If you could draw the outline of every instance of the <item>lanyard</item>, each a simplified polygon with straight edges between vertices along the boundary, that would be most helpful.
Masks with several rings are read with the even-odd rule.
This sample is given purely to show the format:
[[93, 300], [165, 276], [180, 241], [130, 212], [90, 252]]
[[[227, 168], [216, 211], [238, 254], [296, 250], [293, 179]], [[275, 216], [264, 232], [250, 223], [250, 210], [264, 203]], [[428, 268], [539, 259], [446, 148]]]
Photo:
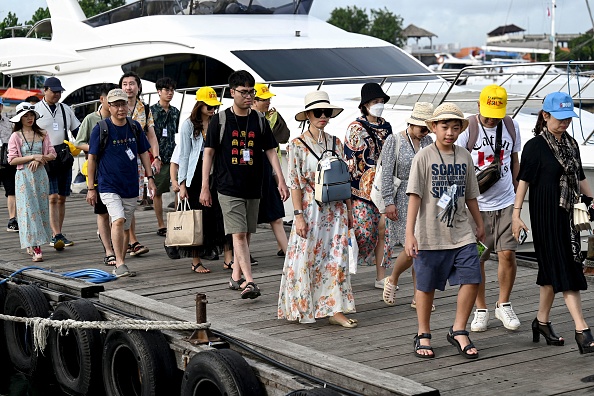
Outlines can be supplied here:
[[43, 104], [46, 108], [54, 120], [55, 122], [55, 117], [57, 113], [58, 109], [58, 104], [55, 105], [56, 107], [55, 111], [52, 112], [52, 111], [48, 105], [47, 104], [44, 98], [42, 101]]
[[[405, 131], [405, 132], [407, 136], [409, 143], [410, 144], [414, 154], [418, 153], [417, 152], [415, 149], [414, 145], [410, 136], [408, 132], [408, 130]], [[438, 151], [439, 153], [439, 150]], [[441, 157], [441, 154], [440, 155]], [[443, 160], [442, 161], [443, 163]]]
[[[448, 183], [449, 186], [451, 186], [454, 184], [450, 181], [449, 174], [449, 170], [444, 161], [440, 151], [435, 142], [434, 144], [436, 149], [439, 155], [440, 159], [442, 163], [446, 169], [446, 176]], [[454, 156], [453, 167], [455, 170], [456, 160], [456, 152], [455, 145], [452, 146]]]
[[33, 151], [33, 147], [35, 142], [35, 131], [33, 134], [33, 139], [30, 145], [25, 136], [24, 131], [21, 131], [22, 135], [23, 138], [26, 144], [30, 151], [31, 152]]

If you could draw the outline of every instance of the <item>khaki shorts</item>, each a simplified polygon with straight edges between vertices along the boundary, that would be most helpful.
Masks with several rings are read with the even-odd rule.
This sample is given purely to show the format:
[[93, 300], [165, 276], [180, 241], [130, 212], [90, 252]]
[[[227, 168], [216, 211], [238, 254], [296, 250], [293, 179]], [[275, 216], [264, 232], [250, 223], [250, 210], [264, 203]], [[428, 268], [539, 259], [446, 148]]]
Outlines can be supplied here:
[[170, 164], [162, 164], [160, 171], [154, 175], [155, 179], [154, 179], [156, 186], [156, 190], [157, 188], [156, 194], [160, 196], [161, 195], [170, 191]]
[[[482, 263], [488, 260], [491, 252], [510, 251], [516, 251], [518, 244], [512, 233], [512, 224], [513, 204], [505, 208], [494, 211], [481, 211], [481, 216], [483, 220], [486, 237], [484, 242], [487, 248], [483, 253], [480, 259]], [[473, 227], [477, 227], [476, 226], [471, 216], [469, 219]]]
[[249, 199], [227, 196], [219, 193], [218, 196], [219, 202], [222, 210], [224, 223], [225, 232], [226, 234], [249, 233], [255, 233], [256, 230], [260, 199]]

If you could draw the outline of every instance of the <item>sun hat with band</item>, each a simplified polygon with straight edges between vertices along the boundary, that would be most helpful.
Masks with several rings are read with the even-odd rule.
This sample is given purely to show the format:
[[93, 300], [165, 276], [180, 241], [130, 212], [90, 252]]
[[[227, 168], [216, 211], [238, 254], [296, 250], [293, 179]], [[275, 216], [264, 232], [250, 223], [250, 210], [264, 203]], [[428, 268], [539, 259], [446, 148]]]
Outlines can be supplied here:
[[16, 107], [16, 115], [11, 118], [10, 117], [10, 122], [15, 123], [20, 122], [22, 117], [27, 113], [32, 111], [35, 115], [36, 120], [40, 118], [41, 117], [39, 113], [35, 110], [35, 105], [31, 104], [28, 102], [20, 102]]
[[417, 102], [414, 106], [410, 117], [406, 119], [406, 123], [418, 126], [425, 127], [426, 125], [425, 121], [433, 116], [434, 109], [433, 104], [426, 102]]
[[196, 93], [196, 101], [202, 101], [207, 105], [213, 107], [223, 105], [218, 99], [217, 95], [214, 89], [210, 87], [206, 86], [200, 88]]
[[256, 83], [254, 87], [255, 91], [256, 91], [255, 98], [260, 99], [268, 99], [276, 95], [271, 92], [266, 84], [258, 83]]
[[561, 92], [553, 92], [546, 96], [543, 102], [543, 111], [547, 112], [552, 115], [555, 119], [560, 120], [576, 117], [579, 118], [579, 116], [575, 113], [573, 99], [568, 94]]
[[462, 122], [462, 126], [461, 131], [465, 131], [468, 126], [469, 122], [465, 117], [463, 113], [458, 106], [452, 103], [444, 103], [434, 109], [433, 116], [425, 121], [426, 125], [432, 130], [432, 124], [439, 121], [452, 120], [459, 120]]
[[311, 110], [318, 109], [332, 109], [332, 114], [330, 118], [333, 118], [339, 115], [344, 109], [330, 104], [329, 96], [326, 92], [322, 91], [314, 91], [307, 94], [306, 95], [304, 100], [305, 104], [305, 110], [300, 112], [295, 115], [295, 120], [300, 121], [306, 121], [307, 117], [306, 113]]
[[480, 115], [486, 118], [503, 119], [506, 115], [507, 97], [507, 93], [505, 89], [498, 85], [488, 85], [481, 91], [479, 100], [480, 108]]

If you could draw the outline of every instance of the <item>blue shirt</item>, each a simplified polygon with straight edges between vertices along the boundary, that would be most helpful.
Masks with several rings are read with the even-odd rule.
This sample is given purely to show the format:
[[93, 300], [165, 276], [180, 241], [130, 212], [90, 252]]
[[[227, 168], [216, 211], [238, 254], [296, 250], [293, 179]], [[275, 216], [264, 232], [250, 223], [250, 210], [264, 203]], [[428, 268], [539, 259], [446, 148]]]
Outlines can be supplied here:
[[[127, 123], [123, 126], [115, 126], [109, 118], [105, 120], [107, 121], [109, 137], [105, 149], [99, 159], [100, 143], [100, 129], [98, 124], [93, 128], [89, 143], [89, 153], [96, 156], [99, 163], [97, 172], [98, 190], [101, 193], [114, 193], [123, 198], [133, 198], [138, 196], [138, 173], [137, 156], [149, 150], [150, 145], [143, 130], [138, 122], [133, 121], [140, 132], [138, 142], [132, 126]], [[126, 152], [129, 147], [134, 157], [131, 160]]]

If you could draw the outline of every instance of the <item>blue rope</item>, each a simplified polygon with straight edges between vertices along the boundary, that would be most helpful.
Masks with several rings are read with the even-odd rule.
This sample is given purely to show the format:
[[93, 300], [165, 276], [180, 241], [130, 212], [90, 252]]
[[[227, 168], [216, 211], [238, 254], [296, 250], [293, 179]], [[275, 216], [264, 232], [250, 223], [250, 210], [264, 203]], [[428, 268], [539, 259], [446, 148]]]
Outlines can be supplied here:
[[[116, 279], [117, 277], [107, 272], [101, 270], [93, 269], [84, 269], [80, 270], [62, 273], [61, 275], [67, 277], [75, 278], [79, 278], [92, 283], [104, 283]], [[6, 278], [0, 281], [0, 285], [8, 281], [13, 277], [24, 271], [28, 270], [35, 269], [48, 272], [53, 272], [52, 270], [35, 266], [27, 266], [16, 271], [11, 274]]]

